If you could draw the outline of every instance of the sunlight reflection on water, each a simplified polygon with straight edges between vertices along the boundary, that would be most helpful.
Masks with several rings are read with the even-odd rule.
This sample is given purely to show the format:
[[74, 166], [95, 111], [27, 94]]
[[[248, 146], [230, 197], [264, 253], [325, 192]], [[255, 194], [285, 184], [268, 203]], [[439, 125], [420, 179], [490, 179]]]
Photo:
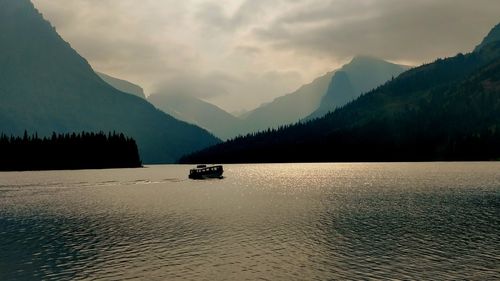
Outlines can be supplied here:
[[402, 163], [398, 164], [309, 164], [227, 165], [224, 180], [187, 181], [188, 166], [153, 166], [146, 169], [9, 173], [0, 173], [0, 280], [56, 279], [61, 280], [119, 280], [139, 278], [151, 280], [316, 280], [343, 279], [387, 279], [492, 280], [500, 277], [500, 163]]

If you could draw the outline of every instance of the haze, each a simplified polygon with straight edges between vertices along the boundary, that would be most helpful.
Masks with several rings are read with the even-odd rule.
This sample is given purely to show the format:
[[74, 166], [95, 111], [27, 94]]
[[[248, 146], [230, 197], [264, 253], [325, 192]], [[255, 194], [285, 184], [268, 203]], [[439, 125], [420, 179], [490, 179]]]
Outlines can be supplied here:
[[420, 1], [376, 0], [287, 0], [145, 0], [138, 2], [134, 0], [32, 0], [37, 7], [65, 39], [99, 71], [137, 83], [145, 89], [146, 93], [179, 94], [193, 95], [214, 103], [229, 111], [251, 109], [286, 93], [324, 73], [336, 68], [358, 54], [370, 55], [400, 63], [416, 65], [472, 49], [498, 21], [500, 6], [497, 0], [424, 0]]

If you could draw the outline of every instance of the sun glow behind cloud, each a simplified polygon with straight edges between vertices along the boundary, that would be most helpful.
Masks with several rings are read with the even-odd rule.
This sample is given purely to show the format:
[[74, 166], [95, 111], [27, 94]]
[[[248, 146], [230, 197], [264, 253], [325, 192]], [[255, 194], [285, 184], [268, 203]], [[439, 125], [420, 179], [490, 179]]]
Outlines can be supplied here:
[[468, 1], [464, 0], [421, 1], [371, 0], [348, 1], [344, 0], [200, 0], [145, 0], [138, 2], [134, 0], [33, 0], [36, 6], [74, 48], [87, 58], [94, 69], [141, 84], [147, 92], [178, 93], [194, 95], [213, 102], [229, 110], [250, 109], [290, 91], [324, 73], [336, 68], [356, 54], [368, 54], [398, 62], [417, 64], [430, 61], [439, 56], [448, 56], [471, 49], [498, 20], [500, 5], [497, 0]]

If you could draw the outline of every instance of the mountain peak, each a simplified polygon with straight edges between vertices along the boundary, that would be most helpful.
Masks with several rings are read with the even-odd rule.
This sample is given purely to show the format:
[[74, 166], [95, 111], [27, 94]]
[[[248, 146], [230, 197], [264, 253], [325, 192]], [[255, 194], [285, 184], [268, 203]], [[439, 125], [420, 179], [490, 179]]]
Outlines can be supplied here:
[[377, 57], [365, 55], [357, 55], [347, 64], [342, 67], [341, 70], [351, 71], [355, 69], [365, 69], [369, 71], [374, 71], [380, 68], [388, 68], [386, 67], [392, 68], [396, 67], [398, 68], [403, 66], [401, 66]]
[[476, 47], [474, 51], [478, 51], [482, 49], [485, 46], [491, 43], [495, 42], [500, 41], [500, 23], [493, 27], [493, 28], [478, 46]]
[[327, 91], [323, 98], [319, 107], [306, 119], [312, 119], [320, 117], [333, 110], [344, 105], [360, 96], [362, 94], [381, 85], [387, 81], [405, 71], [408, 67], [391, 63], [379, 58], [368, 56], [355, 56], [351, 62], [345, 65], [333, 75]]
[[379, 58], [373, 56], [365, 55], [357, 55], [353, 57], [353, 58], [349, 64], [357, 63], [372, 62], [385, 62], [385, 61]]

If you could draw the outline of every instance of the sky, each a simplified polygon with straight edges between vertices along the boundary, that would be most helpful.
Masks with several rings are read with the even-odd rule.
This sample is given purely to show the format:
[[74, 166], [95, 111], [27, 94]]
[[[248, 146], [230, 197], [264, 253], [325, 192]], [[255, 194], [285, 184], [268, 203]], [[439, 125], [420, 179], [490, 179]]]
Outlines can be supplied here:
[[354, 55], [369, 55], [408, 65], [417, 65], [472, 50], [495, 24], [500, 22], [500, 2], [495, 0], [306, 0], [65, 0], [31, 0], [63, 37], [98, 71], [136, 83], [145, 89], [146, 94], [179, 94], [196, 96], [213, 103], [231, 112], [249, 110], [283, 95], [348, 62]]

